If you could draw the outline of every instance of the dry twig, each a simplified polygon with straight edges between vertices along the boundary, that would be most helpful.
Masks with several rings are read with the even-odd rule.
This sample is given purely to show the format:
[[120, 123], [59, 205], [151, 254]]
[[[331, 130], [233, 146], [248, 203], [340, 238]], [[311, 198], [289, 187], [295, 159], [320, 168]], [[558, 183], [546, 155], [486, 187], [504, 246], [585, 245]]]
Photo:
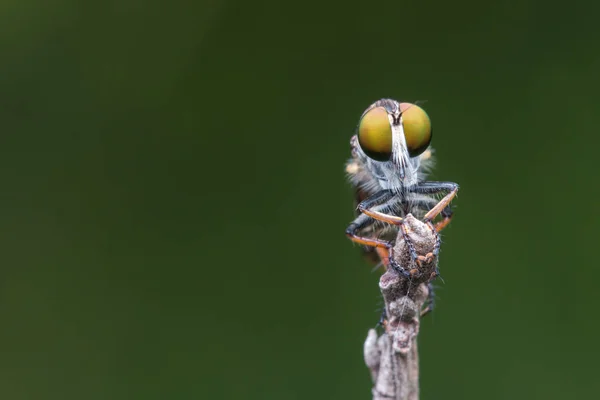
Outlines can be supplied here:
[[[370, 329], [364, 347], [365, 362], [370, 370], [374, 384], [372, 391], [373, 399], [419, 400], [419, 366], [417, 346], [417, 336], [419, 331], [420, 317], [426, 307], [426, 303], [430, 292], [428, 284], [436, 277], [437, 257], [433, 255], [437, 234], [430, 225], [423, 223], [409, 214], [405, 219], [403, 228], [407, 234], [410, 243], [406, 243], [402, 234], [399, 234], [390, 258], [395, 261], [400, 270], [390, 268], [381, 276], [379, 285], [384, 301], [387, 318], [384, 324], [384, 333], [378, 337], [376, 330]], [[416, 261], [411, 258], [411, 244], [414, 249], [420, 260]]]

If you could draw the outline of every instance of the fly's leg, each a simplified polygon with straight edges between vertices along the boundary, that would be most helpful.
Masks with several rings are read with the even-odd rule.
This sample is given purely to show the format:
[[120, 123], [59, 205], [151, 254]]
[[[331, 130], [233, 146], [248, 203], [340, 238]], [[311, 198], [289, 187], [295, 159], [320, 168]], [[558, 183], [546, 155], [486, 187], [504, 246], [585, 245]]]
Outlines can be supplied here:
[[[447, 205], [441, 212], [442, 220], [438, 222], [434, 225], [436, 231], [439, 232], [443, 230], [451, 221], [453, 214], [451, 206]], [[423, 211], [423, 212], [427, 212], [437, 205], [438, 201], [435, 199], [429, 199], [425, 200], [423, 199], [419, 199], [421, 200], [411, 201], [412, 208], [416, 208]]]
[[443, 219], [435, 224], [434, 227], [436, 231], [437, 232], [441, 232], [451, 221], [453, 215], [453, 211], [449, 205], [442, 210], [441, 214]]
[[372, 218], [372, 219], [387, 223], [394, 225], [400, 225], [404, 219], [401, 217], [395, 216], [376, 209], [369, 204], [370, 198], [362, 202], [358, 206], [358, 210], [362, 213]]
[[458, 184], [451, 182], [424, 182], [416, 186], [415, 192], [426, 194], [424, 193], [434, 194], [444, 192], [448, 192], [445, 197], [440, 200], [437, 205], [430, 210], [424, 217], [424, 220], [432, 220], [446, 208], [457, 194], [459, 188]]
[[[376, 249], [383, 261], [384, 257], [389, 258], [389, 250], [394, 245], [387, 241], [375, 238], [364, 237], [359, 235], [359, 231], [364, 229], [375, 223], [375, 219], [372, 218], [365, 214], [360, 214], [348, 227], [346, 230], [346, 235], [354, 242], [363, 245], [376, 248]], [[366, 199], [359, 204], [359, 211], [362, 205], [371, 208], [377, 212], [386, 212], [391, 211], [391, 205], [387, 204], [382, 204], [392, 199], [393, 195], [391, 191], [383, 190]]]
[[[438, 182], [431, 181], [427, 182], [422, 182], [411, 188], [411, 192], [422, 194], [430, 194], [447, 193], [432, 209], [427, 212], [423, 218], [423, 221], [429, 225], [436, 234], [436, 242], [433, 251], [433, 256], [437, 256], [439, 252], [441, 242], [438, 233], [447, 226], [450, 222], [453, 214], [450, 205], [451, 202], [456, 195], [459, 188], [458, 184], [451, 182]], [[443, 219], [434, 226], [432, 222], [441, 212]]]
[[[357, 206], [362, 213], [376, 220], [398, 226], [399, 232], [403, 237], [411, 256], [411, 259], [416, 262], [420, 266], [424, 262], [429, 262], [434, 256], [434, 254], [430, 253], [424, 256], [422, 255], [418, 255], [411, 240], [410, 240], [406, 226], [404, 224], [404, 218], [393, 215], [387, 214], [375, 208], [369, 208], [368, 205], [363, 202]], [[405, 276], [410, 277], [411, 275], [400, 265], [392, 258], [392, 246], [388, 250], [388, 265], [394, 268], [396, 271], [401, 273]], [[436, 247], [440, 246], [436, 241]], [[396, 199], [396, 202], [401, 201]]]
[[[358, 205], [358, 209], [362, 214], [360, 215], [370, 217], [371, 223], [376, 220], [393, 225], [398, 226], [399, 231], [408, 247], [412, 259], [420, 266], [422, 262], [430, 261], [433, 255], [429, 253], [425, 256], [418, 255], [408, 235], [408, 231], [404, 224], [404, 218], [389, 214], [387, 209], [382, 206], [386, 206], [391, 212], [393, 204], [403, 203], [403, 198], [395, 196], [390, 192], [385, 196], [388, 202], [381, 206], [375, 207], [371, 206], [376, 203], [382, 198], [377, 195], [367, 199]], [[354, 241], [359, 243], [377, 247], [379, 252], [382, 260], [389, 260], [385, 264], [404, 276], [410, 278], [411, 274], [394, 260], [392, 255], [393, 243], [388, 242], [383, 246], [378, 239], [368, 239], [368, 244], [363, 238], [349, 237]], [[380, 247], [386, 250], [379, 250]], [[350, 232], [346, 231], [349, 236]]]
[[[405, 277], [410, 277], [407, 271], [394, 262], [391, 255], [394, 243], [384, 240], [374, 238], [358, 236], [358, 232], [368, 227], [377, 221], [389, 222], [389, 218], [402, 221], [403, 219], [386, 213], [392, 212], [394, 207], [398, 202], [398, 198], [393, 195], [390, 191], [385, 191], [385, 194], [376, 194], [360, 203], [358, 209], [362, 212], [349, 226], [346, 231], [346, 235], [354, 242], [367, 246], [374, 247], [383, 263], [387, 267], [391, 266]], [[385, 203], [374, 206], [382, 201]], [[381, 216], [386, 217], [383, 220]], [[397, 222], [392, 225], [398, 225]]]
[[[401, 223], [400, 225], [399, 232], [403, 234], [403, 238], [407, 244], [413, 260], [420, 259], [416, 252], [412, 243], [408, 236], [408, 233]], [[433, 199], [427, 200], [419, 200], [411, 202], [411, 206], [426, 211], [430, 209], [434, 205], [438, 203]], [[390, 265], [390, 256], [389, 252], [385, 249], [381, 248], [376, 249], [380, 259], [386, 267]], [[442, 212], [442, 216], [447, 211], [451, 214], [452, 212], [449, 206]], [[376, 211], [386, 212], [382, 210], [378, 210]], [[396, 266], [396, 270], [400, 267]], [[427, 259], [423, 259], [424, 262]]]
[[[374, 219], [394, 225], [398, 226], [411, 255], [411, 259], [415, 261], [419, 266], [424, 262], [429, 262], [439, 254], [441, 240], [438, 233], [449, 224], [452, 216], [452, 211], [450, 207], [450, 203], [457, 193], [459, 188], [458, 184], [451, 182], [435, 182], [423, 182], [415, 186], [410, 188], [410, 192], [418, 194], [431, 194], [446, 193], [445, 197], [443, 198], [424, 215], [423, 220], [432, 230], [435, 235], [435, 244], [432, 252], [425, 255], [418, 255], [412, 243], [409, 239], [408, 232], [403, 223], [403, 218], [393, 215], [386, 214], [376, 209], [369, 209], [369, 205], [367, 201], [360, 203], [358, 207], [360, 211]], [[390, 247], [389, 263], [394, 269], [404, 271], [393, 259]], [[444, 219], [434, 226], [432, 221], [441, 213]]]
[[[394, 262], [391, 255], [392, 243], [378, 239], [357, 236], [358, 231], [371, 224], [376, 220], [397, 226], [407, 245], [413, 260], [419, 265], [423, 262], [428, 262], [438, 255], [441, 241], [438, 233], [449, 224], [452, 214], [450, 203], [455, 196], [459, 188], [456, 183], [448, 182], [423, 182], [410, 188], [410, 192], [420, 194], [430, 194], [447, 193], [445, 197], [441, 200], [424, 215], [423, 221], [429, 225], [437, 238], [432, 252], [425, 255], [418, 255], [412, 243], [409, 239], [408, 232], [403, 223], [404, 219], [395, 215], [387, 214], [386, 204], [391, 210], [391, 204], [404, 202], [403, 198], [397, 199], [391, 191], [381, 191], [361, 202], [358, 206], [358, 210], [362, 213], [348, 228], [346, 233], [349, 238], [357, 243], [376, 248], [382, 259], [387, 255], [388, 264], [396, 270], [405, 274], [405, 270]], [[441, 212], [444, 219], [434, 226], [432, 222]], [[361, 218], [364, 214], [372, 219], [366, 220]]]
[[389, 266], [390, 254], [389, 250], [385, 248], [376, 248], [376, 251], [382, 263], [386, 268]]
[[358, 232], [363, 229], [373, 224], [373, 220], [367, 216], [363, 214], [361, 214], [350, 224], [346, 230], [346, 235], [354, 242], [366, 246], [373, 247], [377, 249], [383, 249], [387, 251], [392, 247], [391, 243], [387, 241], [375, 238], [359, 236]]

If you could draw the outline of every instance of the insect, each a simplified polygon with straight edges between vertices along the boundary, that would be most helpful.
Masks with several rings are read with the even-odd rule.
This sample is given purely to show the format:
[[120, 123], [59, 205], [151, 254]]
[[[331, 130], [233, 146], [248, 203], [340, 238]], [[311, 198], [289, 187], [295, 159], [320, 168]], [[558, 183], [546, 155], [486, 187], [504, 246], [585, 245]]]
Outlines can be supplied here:
[[409, 213], [429, 225], [436, 236], [436, 242], [432, 252], [425, 255], [418, 255], [413, 249], [410, 256], [417, 264], [428, 261], [437, 256], [440, 246], [439, 232], [449, 224], [453, 214], [450, 204], [460, 187], [455, 182], [426, 181], [426, 177], [433, 164], [433, 151], [429, 146], [432, 136], [431, 123], [425, 111], [415, 104], [403, 103], [390, 99], [381, 99], [369, 106], [362, 114], [355, 134], [351, 139], [352, 157], [345, 166], [348, 176], [355, 189], [358, 215], [346, 230], [346, 234], [353, 242], [366, 246], [365, 251], [375, 259], [379, 258], [386, 267], [390, 267], [409, 278], [417, 278], [418, 268], [408, 269], [398, 263], [391, 255], [395, 238], [400, 234], [409, 244], [408, 229], [403, 218]]

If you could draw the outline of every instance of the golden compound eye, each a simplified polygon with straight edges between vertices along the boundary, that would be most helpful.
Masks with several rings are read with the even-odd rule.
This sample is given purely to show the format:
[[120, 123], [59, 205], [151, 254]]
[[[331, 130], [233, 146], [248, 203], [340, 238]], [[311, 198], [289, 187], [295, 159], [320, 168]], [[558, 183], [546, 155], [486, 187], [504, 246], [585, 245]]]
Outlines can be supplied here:
[[358, 131], [358, 139], [360, 147], [368, 157], [378, 161], [388, 161], [392, 153], [392, 131], [387, 111], [382, 107], [377, 107], [368, 111], [360, 120]]
[[408, 151], [410, 156], [413, 157], [417, 156], [424, 152], [431, 142], [432, 136], [431, 122], [428, 116], [424, 110], [418, 106], [410, 103], [400, 103], [400, 107], [402, 114], [403, 128]]

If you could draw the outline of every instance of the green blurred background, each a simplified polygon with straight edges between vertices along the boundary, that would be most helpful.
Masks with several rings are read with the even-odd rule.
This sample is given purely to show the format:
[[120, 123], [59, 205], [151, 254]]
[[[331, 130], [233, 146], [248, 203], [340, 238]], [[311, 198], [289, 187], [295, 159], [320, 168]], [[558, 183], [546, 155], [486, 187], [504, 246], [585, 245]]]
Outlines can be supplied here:
[[440, 1], [392, 2], [162, 1], [7, 0], [0, 5], [0, 236], [0, 398], [12, 399], [370, 399], [370, 378], [362, 358], [362, 342], [379, 317], [378, 279], [343, 233], [353, 214], [352, 192], [343, 175], [351, 136], [362, 110], [382, 96], [405, 101], [423, 100], [434, 125], [438, 165], [433, 178], [461, 184], [454, 221], [445, 232], [440, 265], [445, 282], [438, 290], [438, 310], [423, 322], [420, 337], [423, 399], [584, 399], [598, 397], [598, 260], [597, 108], [600, 85], [598, 3]]

